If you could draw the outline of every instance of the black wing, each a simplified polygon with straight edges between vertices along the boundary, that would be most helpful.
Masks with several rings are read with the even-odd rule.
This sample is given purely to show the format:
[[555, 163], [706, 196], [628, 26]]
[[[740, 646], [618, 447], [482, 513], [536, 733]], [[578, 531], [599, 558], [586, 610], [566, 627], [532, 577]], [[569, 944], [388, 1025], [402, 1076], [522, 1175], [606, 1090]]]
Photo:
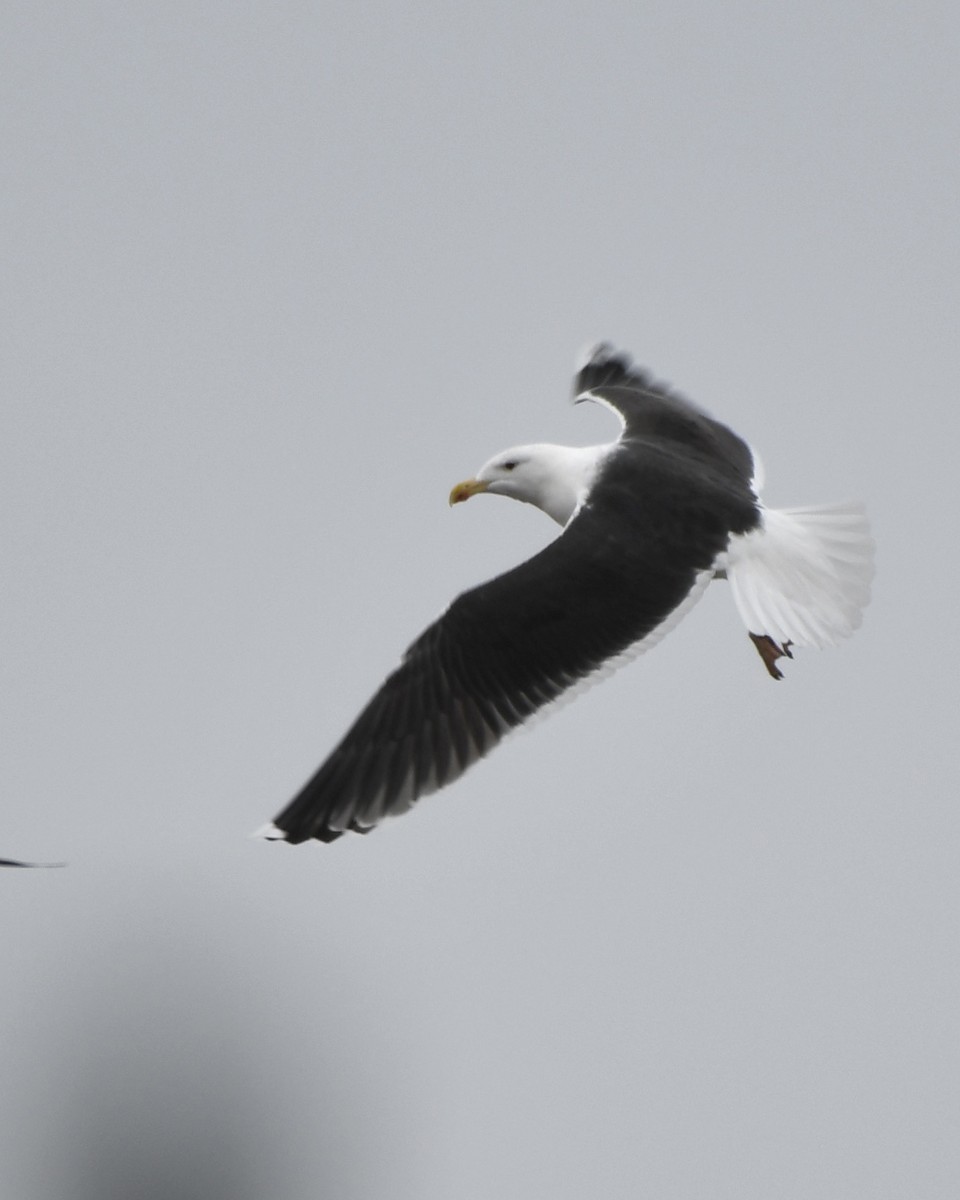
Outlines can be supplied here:
[[756, 518], [751, 496], [731, 496], [730, 489], [653, 446], [621, 444], [608, 458], [581, 511], [554, 542], [524, 564], [460, 596], [408, 649], [399, 668], [388, 678], [323, 765], [274, 822], [292, 844], [312, 837], [330, 842], [348, 830], [366, 832], [387, 815], [405, 811], [421, 796], [449, 784], [529, 716], [610, 661], [654, 633], [697, 587], [725, 547], [733, 528], [748, 527]]
[[736, 488], [749, 487], [755, 472], [753, 455], [747, 443], [726, 426], [634, 365], [628, 357], [605, 343], [595, 347], [575, 378], [574, 393], [576, 400], [596, 399], [614, 409], [624, 422], [623, 440], [643, 441], [663, 448], [673, 448], [688, 460], [727, 478]]

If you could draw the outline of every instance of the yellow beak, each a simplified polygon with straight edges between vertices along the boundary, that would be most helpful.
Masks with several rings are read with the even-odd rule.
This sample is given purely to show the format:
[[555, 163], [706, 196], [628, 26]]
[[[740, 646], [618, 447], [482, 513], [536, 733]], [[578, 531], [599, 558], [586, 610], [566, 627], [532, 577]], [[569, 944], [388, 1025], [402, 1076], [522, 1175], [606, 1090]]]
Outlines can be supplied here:
[[488, 483], [475, 479], [469, 479], [454, 486], [450, 493], [449, 500], [449, 504], [452, 505], [465, 501], [477, 494], [488, 490]]

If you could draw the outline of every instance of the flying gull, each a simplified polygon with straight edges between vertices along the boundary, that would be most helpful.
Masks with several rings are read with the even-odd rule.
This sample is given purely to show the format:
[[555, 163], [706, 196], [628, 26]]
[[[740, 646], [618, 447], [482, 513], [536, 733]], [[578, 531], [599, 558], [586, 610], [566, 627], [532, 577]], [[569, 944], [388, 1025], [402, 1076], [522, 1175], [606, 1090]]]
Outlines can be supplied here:
[[529, 561], [461, 595], [418, 637], [321, 767], [261, 835], [297, 844], [311, 838], [329, 843], [348, 831], [367, 833], [386, 817], [405, 812], [421, 797], [449, 784], [534, 714], [654, 645], [688, 613], [713, 578], [727, 579], [739, 614], [771, 678], [783, 677], [778, 662], [796, 648], [833, 645], [859, 627], [873, 572], [873, 545], [863, 507], [855, 502], [816, 508], [769, 509], [760, 500], [758, 458], [740, 437], [604, 344], [594, 348], [575, 378], [574, 401], [592, 400], [614, 412], [622, 427], [614, 443], [579, 448], [545, 444], [519, 446], [496, 455], [449, 494], [452, 505], [484, 492], [534, 504], [564, 528], [562, 533]]

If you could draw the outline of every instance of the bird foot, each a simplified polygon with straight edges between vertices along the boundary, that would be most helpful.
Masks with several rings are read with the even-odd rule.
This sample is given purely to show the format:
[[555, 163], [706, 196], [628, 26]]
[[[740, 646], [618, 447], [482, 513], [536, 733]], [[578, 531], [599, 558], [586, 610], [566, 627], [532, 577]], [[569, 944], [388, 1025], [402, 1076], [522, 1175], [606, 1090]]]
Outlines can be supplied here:
[[751, 632], [749, 635], [762, 659], [767, 671], [772, 678], [778, 680], [783, 678], [782, 672], [776, 665], [777, 660], [782, 657], [793, 658], [790, 647], [794, 644], [788, 640], [779, 645], [768, 635], [759, 635]]

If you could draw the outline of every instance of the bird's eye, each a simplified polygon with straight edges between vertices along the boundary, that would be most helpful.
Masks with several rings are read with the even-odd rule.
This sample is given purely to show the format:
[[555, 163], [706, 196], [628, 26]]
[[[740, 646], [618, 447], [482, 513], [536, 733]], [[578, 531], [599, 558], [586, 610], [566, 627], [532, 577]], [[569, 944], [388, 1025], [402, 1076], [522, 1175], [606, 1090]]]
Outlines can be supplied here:
[[518, 464], [515, 460], [511, 460], [503, 463], [502, 468], [507, 471], [513, 471]]

